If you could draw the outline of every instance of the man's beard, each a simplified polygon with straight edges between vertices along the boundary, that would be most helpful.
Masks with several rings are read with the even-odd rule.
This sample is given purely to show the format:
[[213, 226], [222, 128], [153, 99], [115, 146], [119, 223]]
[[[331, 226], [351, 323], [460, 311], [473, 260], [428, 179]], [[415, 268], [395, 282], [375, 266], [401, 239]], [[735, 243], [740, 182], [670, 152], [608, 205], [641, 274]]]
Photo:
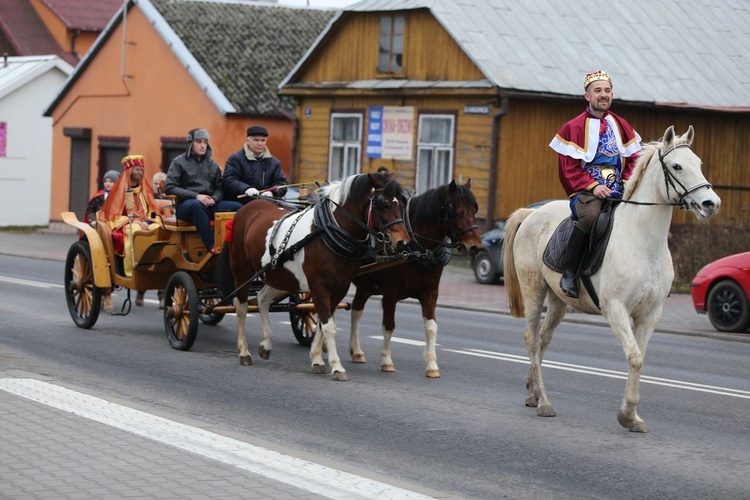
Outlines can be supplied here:
[[593, 101], [591, 105], [593, 110], [602, 111], [606, 111], [610, 108], [612, 101], [608, 100], [603, 102], [597, 101]]

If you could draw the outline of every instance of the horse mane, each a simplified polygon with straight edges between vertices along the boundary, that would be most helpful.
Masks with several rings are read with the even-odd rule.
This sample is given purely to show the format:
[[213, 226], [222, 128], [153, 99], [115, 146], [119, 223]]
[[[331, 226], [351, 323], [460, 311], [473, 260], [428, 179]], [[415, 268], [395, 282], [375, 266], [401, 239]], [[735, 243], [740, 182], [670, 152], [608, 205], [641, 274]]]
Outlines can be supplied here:
[[412, 220], [417, 221], [425, 220], [438, 221], [443, 220], [447, 214], [443, 211], [447, 205], [455, 205], [458, 200], [465, 199], [469, 200], [478, 208], [476, 199], [472, 191], [464, 185], [455, 183], [457, 190], [452, 197], [450, 191], [450, 183], [425, 191], [423, 194], [413, 197], [409, 206], [410, 210], [409, 216]]
[[389, 199], [398, 196], [402, 196], [403, 189], [399, 183], [393, 179], [390, 175], [373, 173], [374, 174], [355, 174], [341, 180], [333, 182], [318, 189], [317, 192], [319, 199], [328, 198], [339, 205], [344, 205], [350, 196], [360, 196], [363, 190], [370, 190], [373, 186], [368, 176], [372, 175], [380, 178], [386, 183], [383, 187], [383, 196]]
[[625, 184], [622, 200], [628, 200], [630, 198], [642, 179], [645, 170], [647, 166], [651, 161], [653, 157], [659, 150], [660, 142], [651, 142], [643, 145], [636, 165], [629, 179]]

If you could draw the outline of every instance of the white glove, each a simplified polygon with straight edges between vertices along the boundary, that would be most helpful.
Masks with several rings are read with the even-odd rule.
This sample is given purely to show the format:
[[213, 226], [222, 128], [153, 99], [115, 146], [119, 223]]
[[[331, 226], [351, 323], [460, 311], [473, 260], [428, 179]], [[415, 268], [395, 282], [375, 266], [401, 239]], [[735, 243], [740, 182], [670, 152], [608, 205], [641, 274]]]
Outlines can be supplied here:
[[252, 187], [250, 188], [249, 188], [245, 191], [245, 195], [252, 199], [259, 197], [259, 193], [258, 189]]
[[268, 197], [272, 197], [273, 195], [274, 194], [270, 191], [265, 191], [260, 194], [263, 196]]

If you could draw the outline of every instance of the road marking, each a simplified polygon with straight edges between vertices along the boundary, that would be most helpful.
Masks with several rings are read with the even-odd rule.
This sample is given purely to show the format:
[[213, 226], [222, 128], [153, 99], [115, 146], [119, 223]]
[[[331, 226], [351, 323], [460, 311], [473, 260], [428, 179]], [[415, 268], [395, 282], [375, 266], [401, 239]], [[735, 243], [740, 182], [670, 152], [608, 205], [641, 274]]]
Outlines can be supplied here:
[[[427, 344], [423, 341], [413, 340], [409, 339], [401, 338], [393, 336], [391, 339], [391, 343], [402, 344], [424, 347]], [[382, 336], [373, 335], [375, 336], [368, 336], [368, 338], [380, 340], [382, 341], [385, 338]], [[440, 346], [440, 344], [436, 344], [436, 346]]]
[[15, 278], [4, 276], [0, 276], [0, 282], [4, 282], [19, 285], [23, 285], [41, 288], [63, 288], [63, 284], [58, 284], [46, 283], [37, 281], [33, 281], [19, 278]]
[[431, 497], [321, 465], [227, 437], [199, 428], [176, 422], [35, 379], [11, 378], [0, 378], [0, 389], [13, 394], [159, 442], [192, 452], [332, 499], [427, 499]]
[[[640, 382], [696, 391], [747, 399], [750, 399], [750, 391], [700, 384], [677, 380], [641, 375]], [[559, 362], [544, 359], [543, 366], [548, 368], [620, 379], [627, 379], [627, 373], [605, 369]], [[473, 356], [525, 364], [530, 364], [528, 357], [504, 353], [475, 349], [456, 350], [452, 349], [442, 349], [445, 351]]]

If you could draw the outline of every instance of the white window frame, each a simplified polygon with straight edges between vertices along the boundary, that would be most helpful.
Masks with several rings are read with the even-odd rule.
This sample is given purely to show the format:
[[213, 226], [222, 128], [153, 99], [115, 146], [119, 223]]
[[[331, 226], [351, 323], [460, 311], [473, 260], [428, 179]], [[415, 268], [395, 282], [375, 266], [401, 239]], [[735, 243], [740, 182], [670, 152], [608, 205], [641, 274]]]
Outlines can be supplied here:
[[[417, 193], [422, 193], [429, 189], [435, 188], [447, 183], [454, 177], [454, 150], [455, 136], [456, 116], [451, 114], [425, 113], [419, 115], [417, 139], [417, 168], [415, 181]], [[425, 119], [437, 119], [446, 119], [450, 123], [449, 138], [450, 143], [437, 143], [424, 141], [422, 137], [423, 124]], [[448, 164], [445, 172], [439, 172], [440, 167], [437, 163], [440, 153], [448, 152]], [[432, 160], [428, 166], [429, 172], [425, 173], [423, 170], [422, 159], [423, 155], [428, 152], [432, 154]]]
[[[360, 173], [361, 167], [362, 141], [362, 132], [364, 120], [364, 113], [332, 113], [330, 120], [330, 135], [328, 177], [329, 181], [333, 181], [348, 177], [348, 176]], [[341, 118], [358, 118], [357, 136], [356, 140], [346, 141], [334, 139], [334, 124], [335, 120]], [[343, 165], [334, 165], [334, 161], [336, 157], [334, 153], [335, 149], [341, 149], [342, 153]], [[350, 165], [347, 159], [351, 157], [353, 152], [354, 164]]]

